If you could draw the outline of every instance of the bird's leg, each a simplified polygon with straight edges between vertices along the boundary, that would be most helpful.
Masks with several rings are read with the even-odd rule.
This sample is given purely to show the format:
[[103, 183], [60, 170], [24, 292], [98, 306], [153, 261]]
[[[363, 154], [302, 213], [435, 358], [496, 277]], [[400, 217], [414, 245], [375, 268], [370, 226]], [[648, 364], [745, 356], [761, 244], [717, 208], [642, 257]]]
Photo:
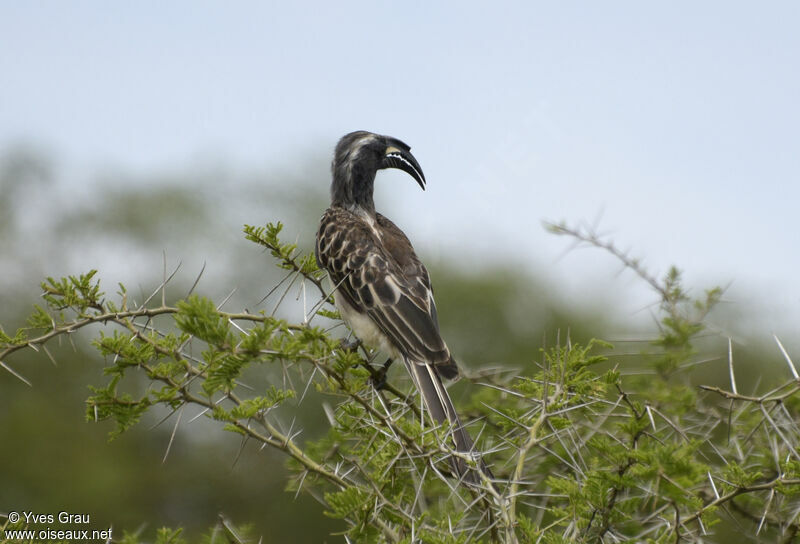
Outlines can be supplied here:
[[372, 377], [372, 381], [373, 385], [377, 390], [381, 390], [386, 384], [386, 375], [390, 366], [393, 362], [393, 358], [388, 358], [381, 368], [377, 371], [373, 373]]

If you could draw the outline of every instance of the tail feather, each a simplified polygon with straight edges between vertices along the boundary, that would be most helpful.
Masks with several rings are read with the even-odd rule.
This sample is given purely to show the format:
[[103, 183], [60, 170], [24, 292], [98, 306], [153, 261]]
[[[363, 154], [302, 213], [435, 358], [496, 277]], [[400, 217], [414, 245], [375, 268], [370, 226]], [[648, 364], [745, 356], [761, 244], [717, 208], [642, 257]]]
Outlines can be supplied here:
[[[466, 453], [475, 454], [474, 442], [464, 427], [454, 407], [447, 391], [437, 370], [433, 365], [406, 360], [406, 365], [422, 396], [425, 405], [436, 423], [446, 425], [450, 428], [456, 451]], [[476, 485], [480, 484], [482, 478], [469, 467], [465, 460], [459, 457], [453, 457], [451, 461], [458, 477]], [[495, 477], [481, 458], [478, 463], [482, 473], [491, 480]]]

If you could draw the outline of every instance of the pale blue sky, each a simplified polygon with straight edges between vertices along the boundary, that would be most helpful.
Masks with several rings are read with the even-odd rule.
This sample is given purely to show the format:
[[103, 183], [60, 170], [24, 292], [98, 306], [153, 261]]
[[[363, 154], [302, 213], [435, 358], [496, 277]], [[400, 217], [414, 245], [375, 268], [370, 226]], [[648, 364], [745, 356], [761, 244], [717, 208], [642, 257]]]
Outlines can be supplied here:
[[[557, 259], [568, 243], [542, 232], [541, 220], [592, 221], [601, 213], [600, 226], [657, 272], [674, 263], [684, 268], [691, 284], [734, 281], [731, 302], [747, 304], [748, 292], [765, 297], [772, 316], [763, 325], [797, 333], [800, 302], [797, 212], [800, 192], [800, 4], [792, 2], [591, 2], [445, 3], [423, 2], [0, 2], [0, 150], [24, 140], [50, 148], [73, 173], [88, 174], [108, 164], [141, 172], [182, 166], [210, 153], [244, 168], [287, 164], [329, 152], [340, 135], [359, 128], [398, 136], [413, 147], [430, 183], [426, 194], [399, 173], [382, 173], [376, 200], [432, 259], [467, 248], [475, 261], [479, 250], [514, 251], [538, 270], [545, 269], [575, 297], [613, 286], [624, 294], [632, 282], [614, 277], [615, 263], [599, 253], [584, 251]], [[327, 192], [327, 172], [320, 170], [319, 191]]]

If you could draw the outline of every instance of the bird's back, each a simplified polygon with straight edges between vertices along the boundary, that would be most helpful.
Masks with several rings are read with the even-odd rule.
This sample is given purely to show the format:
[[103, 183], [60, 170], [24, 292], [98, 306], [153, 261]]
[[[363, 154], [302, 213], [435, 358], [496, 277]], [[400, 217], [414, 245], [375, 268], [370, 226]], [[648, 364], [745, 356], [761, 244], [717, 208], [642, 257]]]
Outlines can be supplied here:
[[342, 296], [350, 306], [367, 314], [399, 350], [410, 359], [435, 365], [444, 377], [452, 378], [458, 375], [457, 367], [439, 333], [437, 313], [428, 272], [417, 256], [408, 238], [394, 223], [380, 214], [355, 213], [339, 206], [332, 206], [323, 215], [317, 235], [316, 255], [319, 266], [327, 270], [334, 285], [338, 286], [335, 296]]

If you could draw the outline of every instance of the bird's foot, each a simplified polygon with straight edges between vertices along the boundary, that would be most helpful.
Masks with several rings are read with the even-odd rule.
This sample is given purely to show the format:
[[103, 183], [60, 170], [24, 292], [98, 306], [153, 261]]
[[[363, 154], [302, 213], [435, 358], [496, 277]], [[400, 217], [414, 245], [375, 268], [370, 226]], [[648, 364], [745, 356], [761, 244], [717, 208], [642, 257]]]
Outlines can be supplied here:
[[393, 361], [390, 357], [386, 361], [379, 370], [375, 371], [372, 375], [371, 381], [374, 388], [379, 391], [385, 387], [386, 383], [386, 377], [388, 370], [391, 365]]
[[357, 337], [352, 340], [342, 339], [340, 342], [340, 347], [345, 351], [355, 352], [360, 346], [361, 342]]

